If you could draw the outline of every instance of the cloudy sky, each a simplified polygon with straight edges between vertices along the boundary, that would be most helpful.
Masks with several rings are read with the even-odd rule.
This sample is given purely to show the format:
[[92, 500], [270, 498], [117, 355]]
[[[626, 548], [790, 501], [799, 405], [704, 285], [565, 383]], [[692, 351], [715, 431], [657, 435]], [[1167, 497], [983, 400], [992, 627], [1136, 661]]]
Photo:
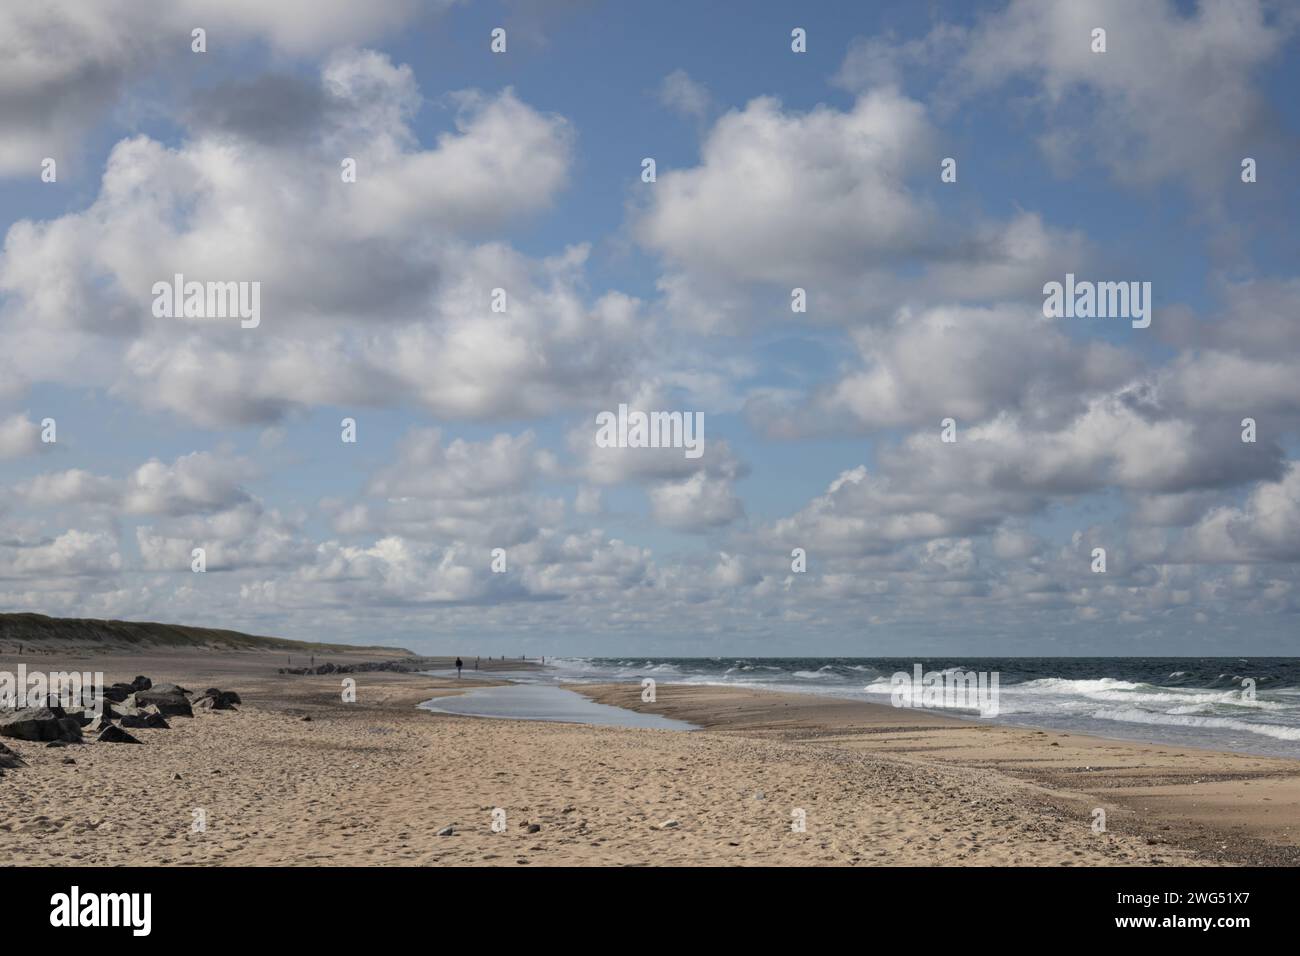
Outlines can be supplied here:
[[[296, 637], [485, 654], [1295, 654], [1300, 631], [1300, 102], [1300, 16], [1293, 5], [1252, 0], [880, 4], [497, 2], [390, 0], [49, 0], [0, 6], [0, 607], [59, 615], [173, 621]], [[597, 447], [596, 415], [619, 407], [703, 414], [705, 451]], [[261, 320], [155, 316], [152, 286], [179, 273], [194, 281], [260, 282]], [[1078, 280], [1151, 283], [1152, 319], [1044, 317], [1043, 285]]]

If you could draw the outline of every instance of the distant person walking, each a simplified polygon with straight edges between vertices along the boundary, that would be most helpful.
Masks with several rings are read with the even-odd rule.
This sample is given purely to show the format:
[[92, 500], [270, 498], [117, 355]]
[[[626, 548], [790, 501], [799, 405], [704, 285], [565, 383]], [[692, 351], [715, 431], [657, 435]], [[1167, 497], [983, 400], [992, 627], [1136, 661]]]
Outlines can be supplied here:
[[463, 661], [458, 656], [455, 663], [458, 678], [459, 680], [461, 676], [461, 672], [463, 665]]

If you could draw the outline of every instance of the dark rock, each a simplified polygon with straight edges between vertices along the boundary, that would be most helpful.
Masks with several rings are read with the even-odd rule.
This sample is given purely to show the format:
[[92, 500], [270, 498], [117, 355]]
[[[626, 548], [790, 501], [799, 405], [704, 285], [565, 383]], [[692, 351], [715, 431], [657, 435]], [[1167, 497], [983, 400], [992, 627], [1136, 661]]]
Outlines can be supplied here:
[[124, 702], [131, 690], [115, 685], [103, 689], [103, 696], [106, 700], [117, 703]]
[[71, 742], [81, 742], [81, 725], [77, 719], [65, 715], [61, 708], [36, 707], [10, 711], [0, 712], [0, 736], [40, 742], [59, 740]]
[[539, 832], [541, 828], [540, 824], [529, 824], [526, 830], [527, 833], [531, 834]]
[[303, 716], [302, 718], [301, 716], [301, 721], [306, 722], [310, 722], [314, 719], [310, 716]]
[[120, 727], [127, 728], [169, 729], [169, 725], [160, 712], [153, 711], [123, 716], [120, 721]]
[[65, 765], [76, 765], [76, 760], [71, 757], [66, 757], [61, 761]]
[[14, 751], [0, 743], [0, 769], [15, 769], [26, 765], [22, 758]]
[[157, 685], [153, 689], [145, 691], [137, 691], [133, 696], [135, 705], [140, 708], [154, 705], [163, 716], [193, 716], [192, 706], [187, 698], [180, 694], [161, 691]]
[[138, 739], [126, 732], [115, 726], [110, 726], [103, 730], [97, 738], [99, 742], [108, 743], [139, 744], [142, 743]]
[[67, 711], [67, 716], [77, 719], [83, 728], [89, 725], [98, 717], [102, 715], [112, 719], [122, 716], [111, 704], [105, 701], [101, 706], [97, 714], [95, 707], [86, 707], [74, 708]]
[[132, 691], [148, 690], [153, 687], [152, 681], [148, 677], [142, 676], [137, 676], [131, 683]]
[[155, 684], [145, 690], [155, 693], [167, 695], [191, 695], [193, 692], [171, 683], [165, 683], [161, 684]]
[[208, 688], [203, 695], [194, 701], [194, 706], [214, 710], [233, 710], [237, 708], [233, 705], [243, 703], [236, 692], [222, 691], [216, 688]]
[[328, 662], [315, 667], [279, 668], [278, 672], [282, 674], [305, 675], [321, 675], [388, 671], [402, 673], [420, 672], [436, 668], [444, 668], [449, 665], [446, 658], [410, 657], [396, 660], [338, 665]]
[[85, 728], [88, 732], [97, 734], [108, 728], [113, 726], [111, 721], [105, 714], [95, 718]]

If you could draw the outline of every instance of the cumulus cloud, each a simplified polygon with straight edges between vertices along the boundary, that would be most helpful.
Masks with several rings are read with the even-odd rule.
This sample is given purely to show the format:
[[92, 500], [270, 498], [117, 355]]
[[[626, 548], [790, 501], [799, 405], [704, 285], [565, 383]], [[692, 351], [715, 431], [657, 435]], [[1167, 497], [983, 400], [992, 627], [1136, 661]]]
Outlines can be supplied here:
[[927, 212], [903, 186], [913, 164], [925, 156], [933, 134], [922, 106], [889, 90], [862, 96], [848, 112], [821, 106], [807, 113], [787, 112], [776, 98], [762, 97], [721, 117], [707, 135], [698, 167], [660, 171], [652, 202], [637, 225], [642, 241], [674, 262], [742, 280], [807, 281], [868, 262], [904, 256], [925, 245]]
[[16, 413], [0, 419], [0, 460], [20, 457], [34, 454], [40, 450], [42, 446], [40, 439], [40, 426], [21, 413]]
[[[902, 302], [986, 298], [1037, 291], [1045, 271], [1064, 271], [1087, 262], [1088, 248], [1078, 233], [1050, 228], [1032, 213], [1021, 213], [1006, 221], [977, 217], [956, 222], [943, 217], [918, 183], [938, 176], [937, 133], [924, 106], [888, 86], [864, 92], [847, 111], [821, 105], [804, 113], [787, 109], [773, 97], [761, 97], [720, 117], [707, 133], [698, 166], [661, 170], [650, 197], [634, 220], [634, 232], [645, 247], [661, 256], [668, 268], [659, 283], [665, 311], [684, 325], [725, 330], [791, 311], [791, 288], [804, 288], [813, 321], [861, 322], [881, 319]], [[913, 273], [920, 268], [929, 282], [917, 285]]]
[[96, 475], [79, 468], [39, 475], [15, 485], [14, 494], [31, 506], [110, 505], [129, 515], [180, 515], [218, 511], [251, 500], [240, 484], [255, 473], [252, 466], [243, 459], [196, 451], [167, 464], [157, 459], [147, 461], [122, 480]]
[[734, 492], [730, 480], [712, 477], [702, 471], [681, 482], [668, 482], [654, 486], [648, 492], [655, 520], [665, 527], [686, 531], [700, 533], [729, 524], [743, 515], [743, 505]]
[[55, 578], [110, 575], [119, 570], [123, 562], [115, 539], [107, 533], [82, 531], [73, 529], [65, 532], [50, 540], [24, 542], [0, 542], [0, 578]]
[[[87, 210], [46, 222], [20, 221], [10, 228], [0, 269], [0, 289], [11, 296], [1, 323], [44, 380], [112, 385], [116, 394], [209, 426], [274, 422], [295, 409], [326, 403], [387, 404], [415, 401], [440, 414], [469, 417], [537, 417], [632, 372], [644, 328], [635, 299], [612, 292], [588, 299], [583, 273], [587, 247], [575, 246], [554, 257], [534, 261], [498, 241], [475, 246], [464, 238], [544, 208], [564, 183], [571, 149], [567, 123], [528, 108], [508, 90], [492, 95], [470, 92], [456, 98], [456, 126], [429, 149], [420, 148], [407, 124], [420, 99], [409, 71], [368, 50], [337, 54], [324, 65], [320, 95], [330, 107], [320, 137], [295, 144], [292, 159], [274, 144], [202, 129], [176, 149], [141, 136], [120, 142], [112, 151], [98, 198]], [[197, 281], [258, 281], [264, 318], [256, 330], [232, 321], [154, 317], [152, 285], [179, 273]], [[339, 156], [357, 159], [357, 183], [341, 182]], [[494, 288], [507, 293], [505, 313], [490, 311]], [[280, 172], [290, 160], [298, 173], [287, 181]]]
[[1215, 508], [1189, 530], [1174, 554], [1188, 559], [1209, 563], [1264, 562], [1294, 562], [1300, 560], [1300, 463], [1288, 462], [1286, 470], [1278, 481], [1262, 483], [1255, 487], [1241, 506]]
[[[1265, 101], [1255, 83], [1256, 74], [1277, 55], [1298, 23], [1293, 14], [1276, 15], [1268, 4], [1254, 0], [1232, 3], [1201, 3], [1186, 12], [1168, 0], [1135, 4], [1114, 0], [1082, 5], [1065, 0], [1014, 0], [1002, 10], [983, 16], [965, 39], [954, 86], [964, 95], [981, 95], [1015, 78], [1029, 77], [1051, 124], [1039, 140], [1046, 156], [1061, 169], [1075, 169], [1095, 158], [1119, 181], [1134, 186], [1170, 179], [1206, 192], [1231, 181], [1248, 143], [1252, 150], [1280, 144]], [[1105, 54], [1091, 52], [1091, 30], [1100, 26], [1108, 31]], [[935, 42], [950, 50], [953, 28], [947, 26]]]
[[790, 409], [788, 396], [755, 396], [747, 412], [754, 423], [773, 434], [796, 435], [845, 424], [869, 428], [933, 423], [949, 417], [967, 423], [979, 422], [994, 414], [1021, 410], [1040, 418], [1062, 417], [1076, 413], [1089, 394], [1121, 387], [1142, 368], [1137, 357], [1105, 342], [1080, 342], [1068, 336], [1060, 324], [1030, 307], [1003, 304], [989, 307], [942, 306], [922, 310], [900, 309], [884, 329], [859, 329], [851, 336], [863, 364]]
[[73, 0], [52, 0], [34, 5], [9, 4], [0, 9], [0, 175], [37, 176], [44, 156], [63, 160], [78, 147], [80, 139], [104, 117], [135, 82], [158, 70], [173, 69], [180, 58], [191, 56], [191, 30], [200, 25], [210, 34], [210, 53], [252, 41], [262, 41], [280, 52], [298, 56], [317, 53], [339, 45], [359, 44], [393, 30], [422, 12], [437, 13], [455, 0], [436, 0], [432, 6], [409, 0], [379, 0], [361, 5], [342, 0], [293, 0], [272, 4], [233, 0], [103, 0], [89, 4]]

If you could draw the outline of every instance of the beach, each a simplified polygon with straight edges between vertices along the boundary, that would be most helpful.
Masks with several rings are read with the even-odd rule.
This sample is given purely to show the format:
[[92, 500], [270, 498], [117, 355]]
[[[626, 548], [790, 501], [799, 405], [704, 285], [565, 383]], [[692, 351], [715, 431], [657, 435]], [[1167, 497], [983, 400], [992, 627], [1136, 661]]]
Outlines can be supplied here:
[[[102, 670], [110, 683], [144, 675], [200, 691], [209, 686], [239, 692], [239, 709], [171, 718], [171, 729], [133, 729], [143, 747], [97, 743], [52, 748], [25, 740], [4, 740], [27, 764], [0, 777], [0, 865], [535, 865], [1293, 865], [1300, 860], [1300, 761], [1130, 742], [996, 725], [873, 704], [737, 688], [659, 685], [655, 703], [643, 703], [637, 684], [585, 685], [574, 688], [595, 701], [692, 723], [692, 731], [482, 718], [430, 712], [419, 704], [493, 683], [487, 661], [474, 679], [386, 672], [355, 673], [356, 702], [341, 701], [341, 675], [286, 675], [283, 653], [190, 651], [0, 658], [0, 668]], [[318, 655], [338, 664], [376, 659], [371, 653]], [[1105, 831], [1096, 832], [1097, 808], [1105, 810]], [[517, 661], [490, 664], [503, 671], [520, 667]]]

